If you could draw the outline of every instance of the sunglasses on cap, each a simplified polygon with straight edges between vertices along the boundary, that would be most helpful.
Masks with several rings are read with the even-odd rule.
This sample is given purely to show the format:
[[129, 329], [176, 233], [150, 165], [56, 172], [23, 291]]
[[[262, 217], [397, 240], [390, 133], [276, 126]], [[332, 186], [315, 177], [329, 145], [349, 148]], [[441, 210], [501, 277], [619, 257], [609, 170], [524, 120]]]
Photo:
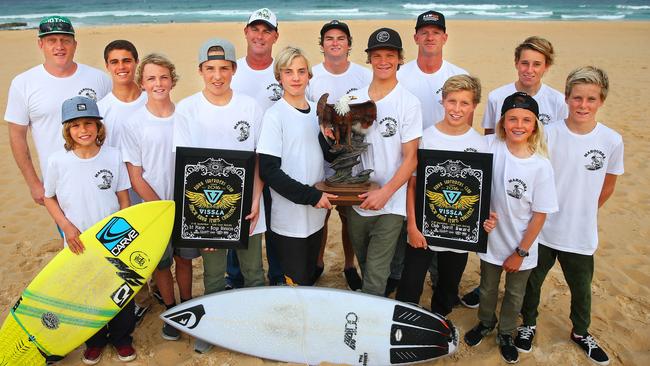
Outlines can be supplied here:
[[61, 21], [56, 22], [44, 22], [39, 25], [39, 37], [44, 36], [50, 34], [55, 34], [57, 33], [74, 35], [74, 29], [71, 23]]

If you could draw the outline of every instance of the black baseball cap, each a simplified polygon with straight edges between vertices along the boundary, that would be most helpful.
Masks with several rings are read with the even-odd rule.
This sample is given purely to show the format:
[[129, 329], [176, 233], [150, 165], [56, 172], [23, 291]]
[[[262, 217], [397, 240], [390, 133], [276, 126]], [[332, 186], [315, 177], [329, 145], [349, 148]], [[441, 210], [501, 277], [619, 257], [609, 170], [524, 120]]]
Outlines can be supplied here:
[[533, 97], [523, 92], [517, 92], [507, 97], [504, 101], [501, 110], [501, 116], [505, 115], [506, 112], [511, 109], [520, 108], [528, 110], [534, 113], [537, 118], [539, 115], [539, 109], [538, 104]]
[[367, 48], [364, 52], [368, 52], [371, 50], [381, 48], [387, 48], [399, 50], [402, 50], [402, 43], [401, 38], [398, 32], [392, 29], [388, 28], [380, 28], [375, 31], [370, 35]]
[[420, 28], [424, 26], [429, 26], [427, 25], [435, 26], [441, 29], [446, 32], [445, 18], [443, 14], [436, 11], [430, 10], [419, 15], [417, 19], [415, 29], [416, 31]]
[[325, 33], [332, 29], [338, 29], [342, 31], [347, 35], [348, 39], [352, 37], [351, 36], [349, 28], [347, 24], [338, 20], [331, 20], [331, 21], [323, 25], [323, 26], [320, 31], [320, 35], [321, 39], [323, 38]]

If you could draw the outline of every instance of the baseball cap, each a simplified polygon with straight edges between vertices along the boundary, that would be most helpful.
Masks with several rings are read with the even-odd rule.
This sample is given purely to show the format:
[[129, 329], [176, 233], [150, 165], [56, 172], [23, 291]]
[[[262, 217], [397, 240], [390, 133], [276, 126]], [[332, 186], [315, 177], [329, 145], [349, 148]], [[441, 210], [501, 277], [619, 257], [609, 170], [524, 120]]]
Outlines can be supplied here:
[[96, 102], [92, 99], [81, 96], [78, 96], [65, 100], [62, 105], [62, 123], [65, 123], [77, 118], [85, 117], [102, 119], [99, 112]]
[[67, 17], [59, 16], [49, 16], [42, 19], [39, 24], [39, 32], [38, 37], [42, 37], [46, 35], [53, 34], [68, 34], [74, 36], [75, 32], [71, 22]]
[[501, 110], [501, 117], [509, 110], [517, 108], [520, 108], [528, 110], [534, 113], [537, 118], [539, 114], [539, 110], [538, 103], [531, 96], [523, 92], [517, 92], [507, 97], [504, 101]]
[[347, 24], [338, 20], [331, 20], [331, 21], [323, 25], [323, 26], [320, 31], [321, 40], [323, 38], [325, 33], [332, 29], [338, 29], [342, 31], [347, 35], [348, 39], [352, 37], [351, 36], [349, 28]]
[[368, 46], [365, 52], [369, 52], [371, 50], [379, 48], [389, 48], [393, 49], [402, 50], [402, 42], [399, 33], [392, 29], [388, 28], [380, 28], [373, 32], [370, 36], [368, 42]]
[[261, 21], [268, 25], [273, 29], [277, 31], [277, 20], [276, 16], [270, 9], [266, 8], [262, 8], [257, 10], [252, 13], [248, 20], [247, 25], [248, 26], [255, 22]]
[[[223, 60], [230, 61], [236, 64], [236, 57], [235, 48], [233, 44], [227, 40], [218, 38], [213, 38], [203, 43], [199, 51], [198, 58], [199, 65], [209, 60]], [[208, 55], [208, 50], [213, 47], [222, 47], [224, 54], [222, 55]]]
[[438, 27], [446, 32], [445, 18], [443, 14], [436, 11], [430, 10], [419, 15], [416, 22], [415, 30], [417, 31], [421, 27], [430, 25]]

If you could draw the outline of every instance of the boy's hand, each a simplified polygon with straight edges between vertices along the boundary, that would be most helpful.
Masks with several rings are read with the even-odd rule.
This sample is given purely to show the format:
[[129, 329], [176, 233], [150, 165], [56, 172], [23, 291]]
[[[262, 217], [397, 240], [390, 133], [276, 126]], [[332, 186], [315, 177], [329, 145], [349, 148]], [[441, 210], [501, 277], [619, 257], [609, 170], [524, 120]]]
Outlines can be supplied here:
[[490, 212], [489, 214], [489, 218], [484, 221], [483, 226], [484, 230], [488, 233], [489, 233], [496, 227], [498, 219], [496, 212]]
[[408, 229], [407, 227], [408, 241], [409, 245], [414, 248], [418, 248], [427, 249], [428, 245], [426, 239], [423, 235], [417, 228], [418, 227], [409, 227]]
[[388, 200], [391, 198], [392, 194], [382, 187], [382, 188], [374, 190], [358, 195], [358, 197], [365, 200], [358, 206], [362, 209], [373, 210], [379, 210], [383, 209]]
[[329, 193], [323, 192], [321, 198], [318, 203], [313, 207], [318, 208], [322, 208], [331, 209], [332, 205], [329, 200], [331, 198], [338, 198], [338, 196]]
[[511, 273], [518, 272], [523, 262], [524, 257], [519, 256], [516, 252], [512, 254], [504, 261], [504, 262], [502, 266], [505, 271], [509, 273]]
[[245, 217], [246, 220], [250, 220], [249, 235], [252, 235], [257, 224], [259, 217], [259, 200], [257, 203], [253, 202], [251, 209], [251, 213]]
[[82, 254], [85, 248], [79, 237], [81, 233], [74, 225], [70, 223], [70, 224], [65, 226], [61, 228], [64, 233], [69, 249], [75, 254]]

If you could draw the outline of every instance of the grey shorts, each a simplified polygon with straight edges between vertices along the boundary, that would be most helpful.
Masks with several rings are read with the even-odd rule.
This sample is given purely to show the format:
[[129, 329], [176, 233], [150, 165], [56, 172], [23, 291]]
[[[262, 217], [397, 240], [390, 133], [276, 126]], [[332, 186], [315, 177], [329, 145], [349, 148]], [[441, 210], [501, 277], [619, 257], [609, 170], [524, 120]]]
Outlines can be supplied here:
[[200, 256], [200, 249], [196, 248], [173, 248], [171, 243], [169, 243], [162, 258], [157, 267], [160, 270], [165, 269], [171, 267], [173, 260], [173, 255], [178, 256], [184, 259], [190, 260], [196, 258]]

